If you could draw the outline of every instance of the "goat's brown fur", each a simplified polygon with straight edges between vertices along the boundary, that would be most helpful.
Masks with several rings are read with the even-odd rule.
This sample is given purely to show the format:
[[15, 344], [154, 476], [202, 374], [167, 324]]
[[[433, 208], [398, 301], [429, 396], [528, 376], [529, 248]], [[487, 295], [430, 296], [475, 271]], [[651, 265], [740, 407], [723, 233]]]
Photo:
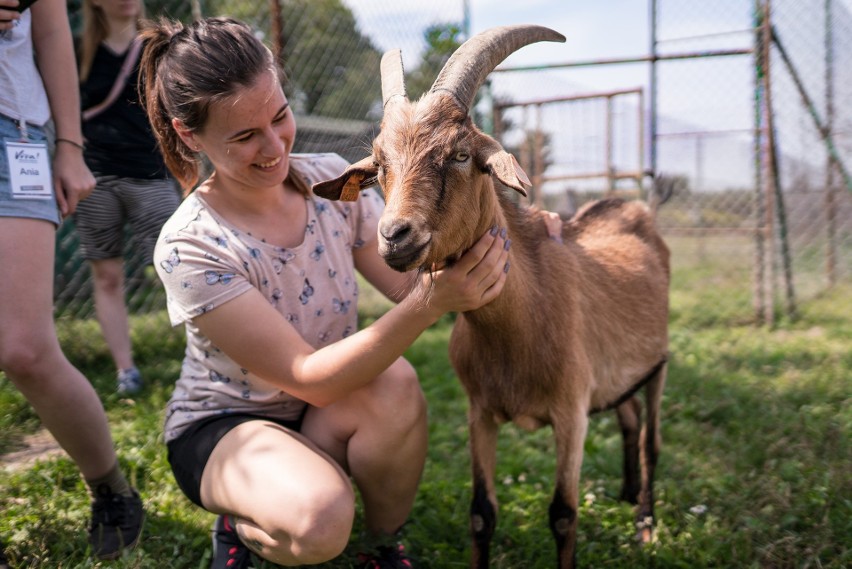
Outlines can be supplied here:
[[[378, 178], [388, 203], [379, 225], [380, 252], [396, 270], [422, 269], [458, 258], [492, 225], [509, 228], [511, 269], [501, 295], [483, 308], [458, 315], [449, 346], [450, 358], [470, 400], [469, 418], [474, 492], [471, 514], [472, 567], [487, 568], [489, 543], [497, 520], [494, 476], [498, 425], [509, 420], [528, 430], [551, 424], [556, 439], [557, 481], [550, 513], [550, 527], [556, 540], [559, 568], [574, 568], [580, 469], [589, 413], [615, 406], [624, 437], [625, 478], [621, 497], [640, 504], [637, 517], [643, 537], [648, 539], [653, 512], [653, 476], [659, 450], [659, 406], [666, 373], [669, 269], [669, 253], [644, 203], [614, 200], [596, 201], [582, 208], [563, 228], [563, 245], [547, 237], [542, 219], [511, 200], [509, 188], [522, 192], [525, 176], [495, 140], [480, 132], [452, 98], [436, 94], [412, 103], [407, 101], [388, 106], [371, 159], [360, 162], [337, 179], [314, 186], [317, 193], [335, 199], [351, 174]], [[634, 394], [640, 387], [646, 390], [646, 419], [640, 436], [641, 405]]]

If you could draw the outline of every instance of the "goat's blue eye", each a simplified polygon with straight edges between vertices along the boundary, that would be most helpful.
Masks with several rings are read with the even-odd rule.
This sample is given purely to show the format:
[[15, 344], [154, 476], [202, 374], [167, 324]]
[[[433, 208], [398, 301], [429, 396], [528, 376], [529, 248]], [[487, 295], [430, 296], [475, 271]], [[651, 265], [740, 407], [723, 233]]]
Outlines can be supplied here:
[[457, 162], [464, 162], [468, 160], [470, 156], [467, 152], [459, 151], [453, 156], [453, 160]]

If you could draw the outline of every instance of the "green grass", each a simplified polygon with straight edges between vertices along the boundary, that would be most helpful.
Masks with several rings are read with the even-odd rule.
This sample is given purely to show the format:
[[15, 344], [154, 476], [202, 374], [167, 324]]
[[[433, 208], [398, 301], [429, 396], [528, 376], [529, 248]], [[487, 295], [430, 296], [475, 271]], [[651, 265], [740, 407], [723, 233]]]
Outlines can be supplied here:
[[[643, 547], [633, 540], [632, 508], [616, 500], [620, 487], [620, 436], [613, 414], [595, 415], [586, 444], [582, 478], [578, 559], [584, 567], [731, 568], [838, 568], [852, 566], [852, 459], [849, 442], [852, 431], [852, 309], [848, 287], [806, 303], [798, 320], [776, 330], [737, 324], [711, 315], [714, 308], [675, 289], [671, 337], [672, 362], [663, 404], [663, 452], [658, 470], [656, 508], [659, 519], [656, 543]], [[57, 326], [67, 355], [89, 376], [105, 403], [123, 465], [143, 494], [148, 514], [143, 545], [114, 563], [90, 560], [83, 530], [88, 514], [88, 498], [76, 468], [67, 458], [52, 458], [20, 471], [0, 470], [0, 535], [15, 566], [37, 569], [90, 567], [195, 569], [209, 567], [209, 527], [214, 517], [193, 506], [177, 489], [167, 463], [161, 433], [163, 411], [183, 354], [183, 332], [171, 329], [163, 313], [133, 318], [133, 338], [148, 387], [135, 401], [115, 396], [111, 360], [94, 321], [61, 320]], [[410, 551], [425, 568], [466, 567], [468, 558], [467, 517], [471, 488], [467, 450], [466, 400], [445, 355], [451, 325], [449, 317], [422, 335], [407, 355], [418, 370], [430, 405], [430, 448], [425, 472], [406, 537]], [[529, 433], [504, 425], [499, 441], [497, 478], [500, 507], [491, 563], [494, 568], [554, 567], [555, 554], [546, 520], [556, 466], [550, 429]], [[0, 375], [0, 454], [20, 448], [24, 435], [38, 430], [39, 422], [21, 396]], [[382, 311], [383, 303], [365, 292], [361, 316], [368, 322]], [[355, 565], [352, 549], [324, 568], [343, 568]]]

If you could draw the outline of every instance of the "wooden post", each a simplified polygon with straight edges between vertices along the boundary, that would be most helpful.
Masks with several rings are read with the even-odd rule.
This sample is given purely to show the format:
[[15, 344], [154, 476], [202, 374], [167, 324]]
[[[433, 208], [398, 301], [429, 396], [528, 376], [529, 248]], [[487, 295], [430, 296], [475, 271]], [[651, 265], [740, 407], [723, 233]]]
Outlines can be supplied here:
[[[833, 287], [837, 281], [837, 217], [835, 175], [838, 165], [833, 153], [828, 152], [826, 163], [825, 204], [827, 242], [826, 247], [826, 277], [828, 286]], [[826, 110], [825, 135], [831, 138], [834, 119], [834, 52], [832, 28], [832, 0], [825, 0], [825, 62]]]
[[755, 69], [756, 73], [755, 90], [755, 141], [756, 213], [756, 236], [755, 307], [760, 310], [756, 315], [759, 322], [772, 327], [775, 322], [775, 278], [774, 197], [769, 156], [768, 93], [770, 82], [768, 65], [770, 58], [771, 35], [768, 0], [755, 0]]
[[534, 106], [536, 121], [534, 135], [534, 147], [533, 151], [534, 167], [533, 181], [534, 189], [534, 204], [542, 210], [544, 207], [544, 200], [542, 183], [544, 164], [543, 154], [544, 150], [541, 114], [541, 104]]
[[607, 196], [614, 196], [616, 187], [615, 172], [613, 153], [613, 96], [607, 96], [605, 100], [606, 104], [605, 111], [606, 115], [605, 120], [605, 139], [604, 143], [605, 147], [604, 152], [605, 168], [607, 180]]
[[270, 34], [272, 38], [272, 51], [276, 62], [280, 65], [282, 53], [282, 36], [283, 32], [282, 19], [280, 0], [269, 0], [270, 8]]
[[[765, 107], [766, 147], [766, 164], [768, 172], [767, 181], [767, 192], [771, 192], [773, 202], [767, 202], [775, 206], [775, 211], [767, 213], [777, 226], [777, 239], [776, 241], [774, 228], [769, 251], [773, 252], [777, 241], [781, 249], [780, 259], [782, 264], [785, 289], [786, 308], [787, 316], [793, 318], [796, 313], [795, 291], [793, 277], [792, 259], [789, 242], [789, 235], [784, 197], [781, 185], [777, 142], [772, 100], [772, 91], [770, 67], [771, 46], [776, 39], [772, 29], [770, 0], [765, 0], [766, 6], [764, 28], [767, 32], [764, 56]], [[772, 289], [774, 299], [775, 288], [774, 271]], [[774, 254], [771, 259], [777, 259]]]

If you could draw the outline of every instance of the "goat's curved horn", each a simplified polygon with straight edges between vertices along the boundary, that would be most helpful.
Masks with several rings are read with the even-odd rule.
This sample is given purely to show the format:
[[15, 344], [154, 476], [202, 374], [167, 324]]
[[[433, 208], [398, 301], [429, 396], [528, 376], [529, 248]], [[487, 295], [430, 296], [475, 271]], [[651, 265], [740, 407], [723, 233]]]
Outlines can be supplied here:
[[446, 91], [453, 95], [465, 111], [469, 110], [478, 89], [490, 72], [510, 54], [527, 45], [541, 41], [565, 42], [565, 36], [544, 26], [530, 25], [514, 25], [491, 28], [469, 39], [456, 50], [447, 62], [435, 81], [429, 92]]
[[381, 62], [381, 78], [383, 102], [383, 107], [387, 105], [392, 98], [399, 96], [407, 100], [406, 90], [404, 80], [404, 71], [400, 49], [393, 49], [384, 53]]

